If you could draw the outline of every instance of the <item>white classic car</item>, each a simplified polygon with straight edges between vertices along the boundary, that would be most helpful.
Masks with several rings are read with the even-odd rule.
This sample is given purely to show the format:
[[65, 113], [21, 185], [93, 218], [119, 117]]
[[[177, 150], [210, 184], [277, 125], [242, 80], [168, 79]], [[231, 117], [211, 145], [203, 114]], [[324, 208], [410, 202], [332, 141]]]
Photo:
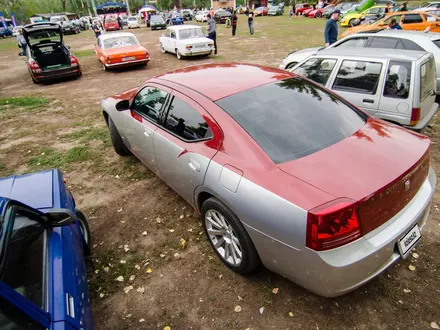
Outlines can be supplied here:
[[204, 55], [210, 55], [215, 50], [213, 41], [206, 37], [201, 27], [194, 25], [182, 25], [180, 26], [176, 26], [168, 27], [164, 35], [159, 38], [161, 51], [164, 53], [168, 52], [175, 53], [178, 59], [182, 59], [182, 57]]
[[195, 17], [196, 21], [199, 22], [207, 22], [208, 20], [207, 16], [209, 13], [209, 11], [198, 11]]

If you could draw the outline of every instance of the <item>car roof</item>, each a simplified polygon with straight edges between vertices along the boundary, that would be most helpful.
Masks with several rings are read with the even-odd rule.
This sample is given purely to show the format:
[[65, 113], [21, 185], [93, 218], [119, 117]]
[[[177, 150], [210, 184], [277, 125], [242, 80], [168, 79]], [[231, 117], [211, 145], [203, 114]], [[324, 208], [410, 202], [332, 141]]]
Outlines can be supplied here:
[[439, 37], [440, 39], [440, 35], [439, 33], [429, 32], [418, 31], [400, 30], [394, 30], [385, 29], [378, 31], [376, 33], [370, 32], [372, 33], [365, 32], [367, 33], [362, 33], [363, 36], [375, 36], [373, 35], [390, 36], [404, 38], [414, 40], [416, 40], [420, 38], [435, 39], [435, 37]]
[[274, 68], [250, 64], [238, 63], [214, 63], [212, 64], [207, 64], [192, 66], [163, 74], [156, 77], [156, 80], [173, 82], [194, 90], [206, 96], [214, 101], [240, 92], [246, 90], [269, 83], [292, 77], [292, 73]]
[[129, 32], [118, 32], [114, 33], [110, 33], [102, 34], [98, 37], [103, 40], [111, 38], [120, 37], [134, 36], [134, 34]]
[[404, 60], [416, 60], [426, 54], [426, 52], [422, 51], [404, 50], [400, 50], [394, 53], [386, 51], [381, 52], [374, 48], [346, 48], [342, 49], [335, 47], [337, 48], [324, 49], [315, 54], [321, 57], [324, 55], [331, 55], [347, 57], [368, 57], [378, 59]]
[[177, 31], [190, 28], [199, 28], [201, 29], [202, 27], [198, 25], [182, 25], [178, 26], [172, 26], [167, 28], [172, 29]]

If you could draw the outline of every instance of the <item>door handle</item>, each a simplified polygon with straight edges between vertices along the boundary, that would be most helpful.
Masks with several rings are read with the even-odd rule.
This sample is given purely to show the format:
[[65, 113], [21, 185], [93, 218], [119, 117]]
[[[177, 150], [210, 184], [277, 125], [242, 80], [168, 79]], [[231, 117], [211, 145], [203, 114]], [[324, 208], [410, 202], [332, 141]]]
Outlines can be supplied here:
[[200, 164], [194, 160], [193, 159], [189, 159], [189, 167], [195, 172], [200, 172]]
[[147, 138], [151, 138], [152, 134], [153, 131], [152, 131], [148, 129], [144, 129], [144, 134]]
[[374, 102], [374, 100], [372, 99], [363, 99], [362, 102], [365, 103], [369, 103], [373, 104]]

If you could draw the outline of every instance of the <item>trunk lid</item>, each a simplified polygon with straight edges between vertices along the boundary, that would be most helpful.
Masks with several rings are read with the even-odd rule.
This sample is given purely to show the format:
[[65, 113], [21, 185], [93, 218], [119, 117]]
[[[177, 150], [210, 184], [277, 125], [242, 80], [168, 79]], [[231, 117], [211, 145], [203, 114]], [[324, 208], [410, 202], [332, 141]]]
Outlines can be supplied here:
[[55, 41], [63, 44], [63, 36], [61, 28], [59, 24], [55, 23], [38, 23], [26, 25], [23, 29], [23, 36], [29, 46], [41, 43], [41, 42], [46, 40]]
[[387, 221], [401, 210], [415, 195], [428, 175], [430, 141], [427, 137], [407, 131], [399, 127], [369, 118], [366, 125], [351, 136], [325, 149], [305, 157], [278, 165], [281, 170], [310, 184], [321, 189], [337, 198], [349, 198], [355, 201], [359, 201], [359, 213], [363, 234], [367, 234]]

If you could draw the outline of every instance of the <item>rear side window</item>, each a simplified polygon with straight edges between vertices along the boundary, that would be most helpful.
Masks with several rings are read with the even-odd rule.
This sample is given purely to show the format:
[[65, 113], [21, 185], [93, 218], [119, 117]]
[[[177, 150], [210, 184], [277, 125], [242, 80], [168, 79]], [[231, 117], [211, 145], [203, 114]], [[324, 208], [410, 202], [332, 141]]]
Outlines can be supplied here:
[[356, 38], [353, 38], [341, 43], [334, 47], [343, 48], [362, 48], [366, 47], [367, 41], [368, 41], [368, 37], [360, 37]]
[[162, 111], [162, 109], [168, 94], [165, 92], [155, 87], [144, 87], [136, 96], [133, 102], [132, 109], [139, 113], [139, 114], [155, 123], [159, 122]]
[[187, 141], [198, 141], [208, 139], [212, 137], [212, 133], [207, 124], [198, 111], [185, 102], [178, 98], [174, 97], [165, 121], [164, 123], [164, 127], [173, 134]]
[[352, 135], [365, 124], [366, 116], [356, 109], [351, 107], [337, 96], [326, 91], [323, 87], [305, 80], [299, 77], [295, 77], [247, 90], [222, 99], [215, 103], [221, 107], [248, 133], [271, 159], [277, 164], [297, 159], [312, 154], [328, 147]]
[[311, 58], [299, 67], [294, 71], [295, 73], [308, 78], [320, 84], [325, 85], [330, 76], [331, 73], [337, 61], [336, 59]]
[[414, 42], [410, 40], [405, 39], [401, 39], [401, 41], [406, 49], [408, 50], [425, 51], [424, 49]]
[[440, 47], [440, 39], [436, 40], [432, 40], [432, 41], [436, 47], [437, 46], [439, 49]]
[[403, 48], [403, 45], [402, 47], [398, 47], [399, 42], [400, 43], [399, 39], [395, 38], [376, 37], [375, 36], [369, 46], [369, 48], [379, 48], [388, 49]]
[[422, 23], [423, 21], [422, 16], [421, 18], [420, 14], [409, 14], [405, 15], [402, 21], [403, 24], [409, 24]]
[[340, 91], [351, 92], [366, 94], [375, 94], [376, 92], [382, 67], [382, 63], [350, 60], [344, 60], [339, 70], [332, 89]]
[[411, 63], [405, 62], [391, 61], [389, 67], [387, 74], [384, 91], [383, 95], [387, 97], [402, 99], [407, 99], [409, 95], [410, 84], [411, 76]]
[[435, 83], [436, 73], [434, 59], [430, 58], [428, 61], [423, 64], [422, 64], [420, 72], [420, 101], [423, 101], [426, 97], [430, 96], [435, 88]]

